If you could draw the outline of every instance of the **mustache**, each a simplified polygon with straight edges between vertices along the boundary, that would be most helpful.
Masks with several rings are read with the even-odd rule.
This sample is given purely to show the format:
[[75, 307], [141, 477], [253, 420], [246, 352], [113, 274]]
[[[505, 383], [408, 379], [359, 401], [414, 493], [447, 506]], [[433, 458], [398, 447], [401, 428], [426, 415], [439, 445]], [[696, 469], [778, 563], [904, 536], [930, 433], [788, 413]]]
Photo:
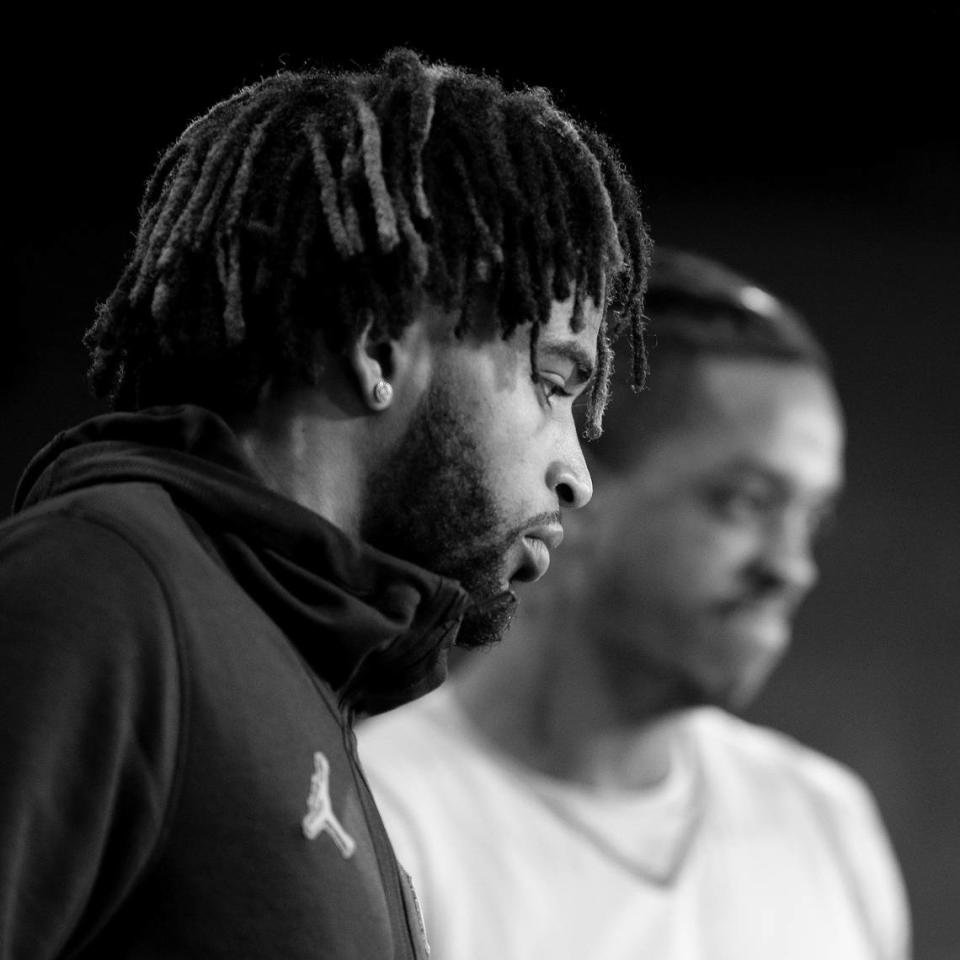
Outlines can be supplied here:
[[502, 540], [502, 546], [507, 547], [529, 530], [541, 526], [552, 526], [557, 525], [562, 526], [562, 518], [559, 510], [555, 510], [532, 515], [523, 522], [512, 528]]
[[521, 522], [508, 528], [505, 532], [496, 532], [489, 538], [477, 544], [468, 545], [447, 555], [461, 562], [471, 562], [481, 558], [489, 562], [498, 560], [526, 531], [539, 526], [561, 524], [561, 514], [559, 510], [554, 510], [532, 515]]

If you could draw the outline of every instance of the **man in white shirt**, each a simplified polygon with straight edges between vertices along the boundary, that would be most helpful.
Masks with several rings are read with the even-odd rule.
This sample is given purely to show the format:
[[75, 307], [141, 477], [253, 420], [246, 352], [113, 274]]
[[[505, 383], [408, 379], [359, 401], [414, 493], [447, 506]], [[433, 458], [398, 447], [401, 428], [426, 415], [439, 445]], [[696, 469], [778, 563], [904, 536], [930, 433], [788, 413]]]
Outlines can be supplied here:
[[909, 915], [900, 873], [872, 797], [855, 773], [785, 736], [735, 717], [757, 693], [790, 644], [792, 617], [818, 577], [812, 553], [816, 535], [843, 483], [844, 424], [828, 361], [805, 322], [778, 299], [717, 264], [686, 253], [659, 253], [647, 302], [653, 337], [651, 388], [640, 397], [619, 396], [609, 412], [603, 438], [588, 447], [597, 493], [593, 506], [567, 521], [566, 543], [547, 582], [530, 590], [526, 607], [500, 650], [478, 658], [435, 695], [360, 728], [360, 752], [395, 846], [419, 892], [435, 960], [508, 960], [528, 958], [771, 960], [901, 960], [909, 956]]

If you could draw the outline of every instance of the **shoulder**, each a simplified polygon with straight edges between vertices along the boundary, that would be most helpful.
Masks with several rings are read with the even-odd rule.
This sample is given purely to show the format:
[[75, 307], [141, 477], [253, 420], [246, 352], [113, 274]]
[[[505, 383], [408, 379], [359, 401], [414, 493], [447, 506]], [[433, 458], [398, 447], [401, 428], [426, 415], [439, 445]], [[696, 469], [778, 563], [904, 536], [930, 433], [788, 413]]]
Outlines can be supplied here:
[[378, 778], [402, 780], [405, 774], [413, 770], [425, 771], [421, 775], [434, 773], [440, 776], [447, 765], [445, 758], [452, 751], [460, 752], [461, 730], [462, 719], [448, 687], [444, 686], [408, 704], [358, 723], [357, 734], [360, 757], [366, 767], [375, 772]]
[[167, 638], [174, 633], [169, 585], [169, 564], [165, 562], [162, 529], [170, 530], [173, 505], [163, 492], [145, 485], [118, 484], [52, 500], [17, 515], [0, 526], [0, 592], [6, 641], [19, 632], [29, 632], [32, 648], [39, 651], [46, 636], [66, 655], [73, 641], [80, 643], [83, 661], [93, 663], [99, 651], [122, 656], [128, 650], [131, 631], [141, 640]]
[[707, 708], [698, 711], [691, 721], [690, 728], [701, 754], [709, 766], [713, 762], [734, 770], [749, 783], [772, 781], [781, 786], [788, 784], [798, 791], [840, 807], [849, 807], [859, 811], [874, 804], [869, 790], [861, 776], [844, 764], [802, 743], [788, 734], [754, 724], [718, 709]]
[[448, 681], [447, 685], [410, 704], [359, 724], [357, 731], [359, 756], [378, 801], [398, 818], [435, 823], [444, 822], [455, 823], [473, 808], [501, 795], [514, 778], [502, 755], [487, 744], [463, 712]]
[[91, 708], [97, 716], [121, 724], [120, 712], [141, 715], [147, 703], [156, 704], [158, 727], [165, 727], [182, 683], [177, 627], [168, 591], [148, 532], [134, 521], [128, 493], [118, 487], [106, 493], [58, 498], [21, 513], [0, 526], [0, 655], [7, 706], [16, 705], [39, 722], [52, 724], [57, 716], [68, 733], [70, 711]]
[[157, 564], [150, 530], [142, 518], [156, 512], [156, 507], [136, 504], [136, 497], [120, 485], [103, 490], [57, 498], [19, 514], [0, 525], [0, 589], [4, 594], [4, 611], [12, 605], [39, 605], [50, 602], [45, 612], [52, 616], [72, 602], [92, 611], [107, 600], [112, 607], [126, 594], [117, 588], [147, 588], [146, 595], [136, 594], [139, 605], [148, 604], [157, 580]]
[[725, 818], [739, 818], [753, 832], [764, 818], [774, 832], [822, 843], [845, 868], [878, 943], [897, 946], [883, 955], [907, 957], [910, 934], [909, 905], [898, 861], [873, 793], [863, 778], [853, 769], [779, 731], [756, 725], [716, 709], [709, 708], [697, 711], [691, 719], [690, 728], [713, 795], [721, 799]]
[[[168, 734], [180, 728], [185, 669], [181, 634], [168, 581], [147, 530], [133, 521], [134, 510], [124, 503], [127, 495], [118, 489], [110, 495], [60, 498], [18, 515], [0, 526], [0, 682], [7, 711], [18, 714], [23, 729], [46, 730], [50, 746], [56, 741], [66, 756], [81, 736], [101, 737], [106, 751], [109, 730], [119, 751], [127, 730], [137, 729], [137, 736], [156, 745], [176, 742]], [[170, 750], [157, 746], [166, 764]]]
[[60, 538], [71, 551], [82, 550], [85, 543], [93, 543], [100, 549], [148, 555], [157, 532], [170, 529], [170, 521], [178, 512], [169, 495], [159, 485], [146, 482], [130, 482], [98, 485], [56, 496], [30, 507], [0, 523], [0, 549], [8, 552], [15, 548], [22, 554], [39, 551], [53, 538]]
[[873, 794], [864, 779], [852, 769], [780, 732], [759, 726], [714, 709], [699, 710], [689, 724], [712, 792], [722, 806], [721, 817], [736, 820], [755, 832], [764, 820], [773, 832], [823, 845], [846, 871], [880, 944], [901, 944], [890, 956], [906, 956], [903, 945], [909, 942], [909, 906], [897, 858]]
[[114, 533], [114, 537], [134, 545], [148, 542], [155, 531], [168, 528], [171, 516], [177, 516], [178, 512], [170, 496], [159, 484], [148, 482], [119, 482], [100, 484], [57, 495], [29, 507], [0, 523], [0, 545], [25, 533], [36, 537], [51, 527], [69, 535], [71, 527], [77, 534], [69, 537], [72, 543], [95, 528]]

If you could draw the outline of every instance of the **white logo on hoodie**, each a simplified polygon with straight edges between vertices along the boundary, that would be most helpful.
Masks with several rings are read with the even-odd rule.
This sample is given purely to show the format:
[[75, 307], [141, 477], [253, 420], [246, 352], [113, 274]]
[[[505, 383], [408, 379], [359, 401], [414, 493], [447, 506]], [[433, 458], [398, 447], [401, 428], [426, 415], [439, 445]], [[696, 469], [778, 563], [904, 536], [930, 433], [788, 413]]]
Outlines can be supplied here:
[[332, 808], [329, 790], [330, 763], [322, 752], [315, 752], [314, 757], [314, 772], [311, 778], [310, 791], [307, 800], [308, 812], [302, 822], [303, 833], [309, 839], [315, 839], [322, 831], [328, 833], [345, 859], [350, 858], [356, 850], [356, 842], [346, 831], [338, 819]]

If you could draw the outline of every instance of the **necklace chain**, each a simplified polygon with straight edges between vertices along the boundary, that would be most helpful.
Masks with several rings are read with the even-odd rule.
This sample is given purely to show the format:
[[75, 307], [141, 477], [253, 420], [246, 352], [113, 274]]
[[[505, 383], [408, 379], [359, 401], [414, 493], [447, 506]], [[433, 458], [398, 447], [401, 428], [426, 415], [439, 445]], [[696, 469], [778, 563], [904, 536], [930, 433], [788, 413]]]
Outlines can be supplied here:
[[554, 796], [531, 776], [526, 777], [531, 791], [555, 818], [575, 832], [602, 856], [636, 878], [656, 885], [667, 886], [674, 881], [687, 856], [698, 833], [704, 809], [702, 773], [697, 765], [694, 775], [695, 779], [692, 788], [693, 804], [680, 841], [671, 858], [667, 869], [658, 871], [653, 867], [634, 858], [620, 849], [566, 805], [561, 798]]

